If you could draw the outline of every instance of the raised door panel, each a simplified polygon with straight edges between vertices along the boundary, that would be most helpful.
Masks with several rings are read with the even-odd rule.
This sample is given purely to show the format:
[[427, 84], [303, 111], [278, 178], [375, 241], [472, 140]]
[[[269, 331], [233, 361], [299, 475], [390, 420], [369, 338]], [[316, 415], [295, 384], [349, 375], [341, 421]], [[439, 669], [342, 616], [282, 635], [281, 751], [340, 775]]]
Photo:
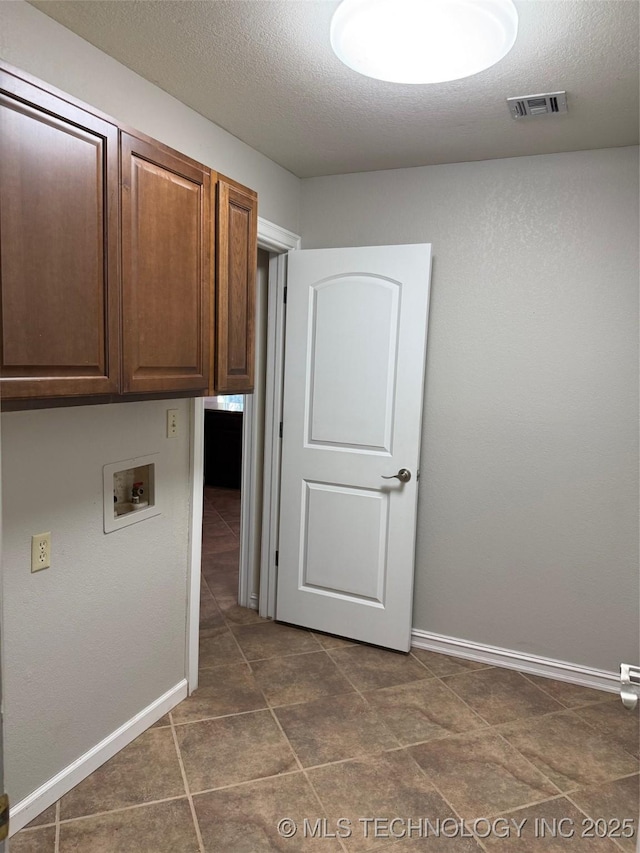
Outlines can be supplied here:
[[211, 248], [210, 171], [169, 153], [165, 149], [123, 133], [121, 141], [122, 173], [123, 384], [123, 391], [128, 393], [171, 392], [204, 392], [208, 385], [209, 347], [210, 254]]
[[256, 273], [257, 269], [257, 197], [252, 191], [243, 189], [219, 179], [217, 199], [217, 244], [215, 370], [215, 393], [250, 393], [254, 386]]
[[118, 165], [116, 127], [9, 73], [0, 70], [0, 262], [1, 316], [0, 370], [2, 398], [9, 400], [108, 394], [118, 391], [119, 361], [117, 210]]

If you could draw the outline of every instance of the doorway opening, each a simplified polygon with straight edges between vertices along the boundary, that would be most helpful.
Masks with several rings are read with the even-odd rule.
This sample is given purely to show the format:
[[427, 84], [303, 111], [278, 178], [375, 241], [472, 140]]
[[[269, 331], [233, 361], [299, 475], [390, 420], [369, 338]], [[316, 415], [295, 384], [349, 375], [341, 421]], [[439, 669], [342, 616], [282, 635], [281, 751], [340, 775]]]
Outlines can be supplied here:
[[222, 606], [228, 600], [237, 603], [240, 538], [243, 413], [243, 395], [205, 397], [204, 410], [204, 475], [202, 553], [202, 569], [203, 581]]
[[[300, 237], [258, 217], [258, 251], [256, 329], [256, 377], [254, 393], [242, 397], [241, 473], [239, 494], [231, 485], [214, 485], [209, 493], [205, 481], [205, 398], [196, 398], [192, 404], [191, 439], [192, 502], [187, 627], [186, 668], [190, 694], [197, 688], [201, 614], [205, 621], [221, 611], [212, 607], [213, 598], [207, 584], [203, 596], [201, 579], [207, 574], [225, 605], [233, 609], [238, 618], [256, 618], [273, 616], [275, 611], [275, 574], [279, 480], [279, 458], [274, 437], [278, 435], [282, 399], [281, 374], [287, 253], [300, 247]], [[234, 400], [227, 411], [223, 416], [233, 413]], [[237, 535], [237, 543], [226, 536]]]
[[[202, 539], [202, 569], [203, 583], [218, 600], [221, 607], [241, 606], [258, 609], [259, 553], [247, 553], [247, 547], [257, 533], [262, 505], [261, 496], [262, 482], [261, 478], [264, 436], [265, 348], [267, 328], [267, 296], [269, 284], [269, 253], [260, 249], [257, 260], [255, 330], [255, 385], [253, 394], [228, 394], [204, 398], [204, 483]], [[248, 582], [240, 586], [240, 562], [245, 562], [245, 575], [248, 569]], [[252, 515], [252, 536], [242, 538], [242, 530], [248, 521]], [[245, 467], [252, 470], [254, 483], [247, 481]], [[245, 520], [242, 524], [243, 504]]]

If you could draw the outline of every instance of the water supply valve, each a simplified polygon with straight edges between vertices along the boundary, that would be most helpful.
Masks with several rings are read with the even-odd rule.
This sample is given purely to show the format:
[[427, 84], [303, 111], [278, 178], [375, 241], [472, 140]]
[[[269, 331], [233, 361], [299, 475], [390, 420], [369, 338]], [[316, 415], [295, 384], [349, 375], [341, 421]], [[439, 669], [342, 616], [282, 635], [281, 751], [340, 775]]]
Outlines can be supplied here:
[[640, 667], [636, 667], [626, 664], [621, 664], [620, 668], [621, 688], [620, 693], [623, 705], [629, 710], [634, 710], [638, 702], [640, 695]]

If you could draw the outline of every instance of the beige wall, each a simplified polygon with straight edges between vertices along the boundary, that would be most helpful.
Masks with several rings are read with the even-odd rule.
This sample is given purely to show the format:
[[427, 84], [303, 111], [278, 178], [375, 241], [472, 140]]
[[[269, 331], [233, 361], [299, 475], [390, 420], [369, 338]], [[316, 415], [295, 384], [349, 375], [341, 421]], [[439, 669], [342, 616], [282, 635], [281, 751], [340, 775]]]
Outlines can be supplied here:
[[303, 180], [302, 231], [304, 248], [431, 241], [434, 255], [419, 500], [414, 626], [427, 631], [615, 671], [621, 661], [638, 661], [638, 149], [621, 148]]
[[[184, 678], [189, 503], [189, 406], [187, 401], [159, 401], [2, 414], [3, 592], [3, 680], [6, 731], [5, 769], [7, 785], [13, 806]], [[157, 453], [156, 494], [164, 504], [164, 514], [107, 534], [103, 532], [102, 465], [152, 453]], [[30, 574], [30, 535], [45, 531], [52, 531], [52, 568], [35, 574]], [[180, 436], [169, 441], [165, 436], [166, 408], [179, 409]]]
[[[4, 526], [3, 558], [4, 678], [6, 719], [6, 782], [13, 806], [184, 678], [189, 489], [188, 402], [170, 401], [10, 413], [2, 415]], [[299, 181], [295, 177], [22, 1], [0, 3], [0, 58], [24, 70], [258, 190], [261, 216], [289, 230], [298, 230]], [[167, 510], [164, 515], [105, 536], [102, 530], [102, 465], [155, 451], [160, 453]], [[51, 529], [54, 562], [50, 570], [30, 575], [30, 535]], [[179, 408], [183, 430], [178, 441], [164, 439], [167, 407]]]

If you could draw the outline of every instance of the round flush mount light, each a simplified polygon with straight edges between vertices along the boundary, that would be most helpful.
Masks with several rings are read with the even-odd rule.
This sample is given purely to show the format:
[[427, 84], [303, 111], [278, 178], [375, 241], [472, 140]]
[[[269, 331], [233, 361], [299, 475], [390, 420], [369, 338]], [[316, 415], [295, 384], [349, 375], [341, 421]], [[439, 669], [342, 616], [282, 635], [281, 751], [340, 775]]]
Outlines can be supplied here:
[[349, 67], [364, 75], [389, 82], [417, 84], [445, 82], [473, 75], [499, 62], [513, 46], [517, 35], [518, 15], [512, 0], [343, 0], [332, 17], [330, 36], [332, 48], [340, 60]]

